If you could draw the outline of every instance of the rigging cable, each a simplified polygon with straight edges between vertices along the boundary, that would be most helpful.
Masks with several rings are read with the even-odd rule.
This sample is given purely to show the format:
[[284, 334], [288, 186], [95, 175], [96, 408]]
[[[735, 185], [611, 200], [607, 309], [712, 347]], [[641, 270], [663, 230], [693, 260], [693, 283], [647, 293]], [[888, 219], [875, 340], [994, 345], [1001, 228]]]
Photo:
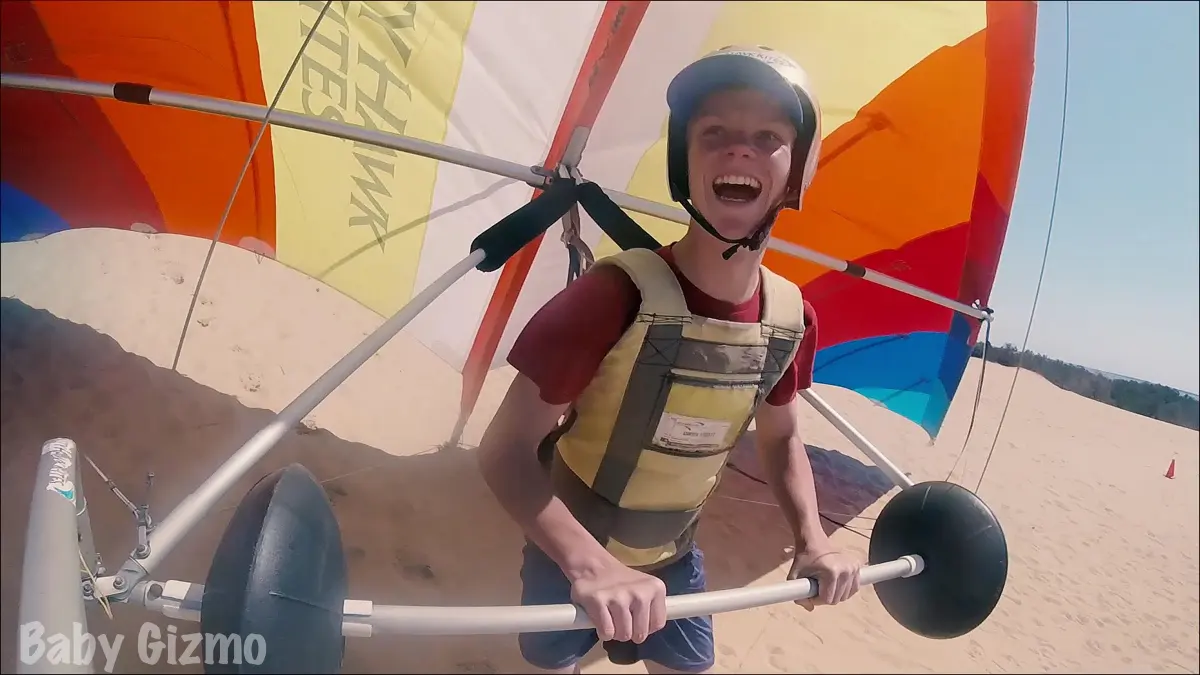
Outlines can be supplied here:
[[[847, 522], [843, 522], [830, 517], [826, 512], [818, 511], [818, 515], [823, 519], [852, 533], [864, 539], [870, 540], [870, 534], [850, 526]], [[769, 487], [768, 483], [762, 479], [755, 477], [731, 462], [727, 462], [727, 467], [751, 481]], [[865, 516], [855, 516], [852, 514], [845, 514], [835, 513], [831, 515], [840, 515], [849, 519], [860, 518], [871, 520], [873, 519]]]
[[990, 341], [991, 321], [984, 321], [984, 344], [981, 356], [981, 369], [970, 420], [962, 445], [954, 463], [947, 475], [945, 481], [948, 482], [957, 468], [967, 449], [970, 437], [974, 427], [981, 402], [987, 361], [989, 354]]
[[257, 149], [269, 126], [270, 119], [274, 112], [288, 83], [304, 52], [333, 1], [328, 0], [305, 37], [264, 116], [259, 130], [251, 146], [228, 200], [221, 218], [212, 239], [198, 278], [196, 286], [187, 311], [171, 367], [172, 371], [176, 371], [188, 329], [199, 295], [200, 289], [224, 227], [230, 215], [238, 192], [250, 168]]
[[1065, 140], [1069, 84], [1070, 20], [1070, 0], [1064, 3], [1065, 11], [1065, 39], [1064, 76], [1062, 98], [1062, 115], [1055, 181], [1053, 190], [1049, 220], [1039, 275], [1033, 298], [1030, 315], [1018, 359], [1017, 366], [995, 434], [974, 491], [977, 495], [990, 463], [1012, 400], [1018, 378], [1022, 369], [1030, 337], [1038, 302], [1042, 288], [1055, 221], [1062, 171]]

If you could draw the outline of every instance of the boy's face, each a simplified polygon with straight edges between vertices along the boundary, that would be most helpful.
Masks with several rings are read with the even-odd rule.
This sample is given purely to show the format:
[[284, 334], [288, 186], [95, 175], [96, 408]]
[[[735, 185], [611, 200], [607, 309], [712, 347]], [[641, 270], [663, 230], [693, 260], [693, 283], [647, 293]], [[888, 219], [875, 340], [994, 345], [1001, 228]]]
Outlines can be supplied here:
[[690, 193], [694, 206], [723, 236], [736, 240], [751, 235], [770, 209], [782, 199], [792, 163], [792, 147], [797, 134], [782, 106], [762, 92], [750, 89], [721, 90], [705, 99], [690, 122], [687, 130]]

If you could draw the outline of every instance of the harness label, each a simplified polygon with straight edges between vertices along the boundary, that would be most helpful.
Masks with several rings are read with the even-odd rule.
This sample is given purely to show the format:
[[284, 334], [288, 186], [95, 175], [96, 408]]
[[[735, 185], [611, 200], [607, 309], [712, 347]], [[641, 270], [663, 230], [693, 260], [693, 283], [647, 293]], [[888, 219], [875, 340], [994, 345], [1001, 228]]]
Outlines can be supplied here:
[[731, 424], [726, 421], [693, 417], [665, 412], [661, 417], [653, 439], [655, 444], [667, 448], [686, 451], [700, 451], [722, 447]]

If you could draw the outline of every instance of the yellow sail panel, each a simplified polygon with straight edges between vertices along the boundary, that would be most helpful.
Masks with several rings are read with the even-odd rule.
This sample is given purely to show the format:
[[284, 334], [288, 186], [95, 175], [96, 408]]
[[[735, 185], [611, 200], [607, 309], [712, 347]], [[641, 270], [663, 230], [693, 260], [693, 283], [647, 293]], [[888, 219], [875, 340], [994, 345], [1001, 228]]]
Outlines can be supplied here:
[[[328, 283], [380, 313], [390, 314], [411, 298], [438, 169], [436, 161], [393, 150], [276, 126], [273, 131], [276, 172], [278, 260]], [[279, 101], [280, 109], [436, 142], [444, 141], [463, 60], [465, 39], [475, 8], [474, 2], [377, 2], [332, 2]], [[276, 92], [291, 62], [324, 6], [322, 1], [254, 3], [265, 90]]]

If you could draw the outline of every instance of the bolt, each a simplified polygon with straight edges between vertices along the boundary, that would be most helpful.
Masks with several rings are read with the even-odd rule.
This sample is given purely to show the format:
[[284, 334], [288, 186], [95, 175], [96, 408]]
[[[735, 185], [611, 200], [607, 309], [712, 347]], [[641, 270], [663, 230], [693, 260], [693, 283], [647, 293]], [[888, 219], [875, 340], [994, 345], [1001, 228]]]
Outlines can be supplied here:
[[118, 577], [114, 579], [113, 584], [114, 588], [119, 590], [125, 587], [125, 581], [122, 577]]

